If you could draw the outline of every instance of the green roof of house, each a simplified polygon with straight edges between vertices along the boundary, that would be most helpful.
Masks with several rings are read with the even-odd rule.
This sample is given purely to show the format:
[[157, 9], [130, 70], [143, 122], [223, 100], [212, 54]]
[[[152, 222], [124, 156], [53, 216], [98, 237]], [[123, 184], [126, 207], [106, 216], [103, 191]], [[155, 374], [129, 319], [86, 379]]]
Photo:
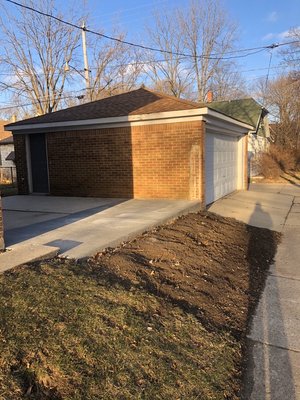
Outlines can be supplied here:
[[223, 113], [229, 116], [251, 125], [257, 128], [257, 133], [265, 137], [263, 122], [264, 117], [268, 114], [267, 110], [252, 98], [244, 98], [246, 99], [241, 99], [225, 101], [216, 101], [208, 103], [209, 107], [215, 110]]

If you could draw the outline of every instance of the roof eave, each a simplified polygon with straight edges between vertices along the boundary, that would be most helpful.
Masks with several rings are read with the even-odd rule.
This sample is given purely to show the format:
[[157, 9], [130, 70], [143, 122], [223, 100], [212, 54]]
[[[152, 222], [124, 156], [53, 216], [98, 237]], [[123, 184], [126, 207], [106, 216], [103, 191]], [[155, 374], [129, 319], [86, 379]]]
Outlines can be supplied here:
[[[217, 111], [211, 109], [207, 107], [201, 107], [201, 108], [176, 111], [163, 112], [148, 114], [144, 114], [107, 118], [102, 118], [74, 121], [68, 121], [34, 124], [27, 124], [14, 126], [10, 126], [10, 130], [15, 134], [32, 133], [51, 131], [68, 130], [80, 130], [88, 128], [99, 129], [106, 127], [123, 126], [131, 126], [152, 123], [169, 123], [178, 121], [183, 118], [187, 120], [203, 119], [208, 117], [229, 123], [233, 126], [238, 126], [244, 130], [253, 130], [254, 128], [250, 125], [244, 123]], [[8, 131], [8, 125], [4, 128]]]

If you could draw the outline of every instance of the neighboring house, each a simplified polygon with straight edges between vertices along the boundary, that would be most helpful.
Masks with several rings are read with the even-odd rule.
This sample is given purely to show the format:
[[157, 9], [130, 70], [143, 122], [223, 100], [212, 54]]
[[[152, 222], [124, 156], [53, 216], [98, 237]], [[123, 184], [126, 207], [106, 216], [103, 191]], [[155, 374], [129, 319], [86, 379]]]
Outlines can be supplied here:
[[14, 158], [15, 158], [14, 153], [14, 145], [12, 133], [4, 131], [4, 122], [6, 125], [9, 121], [0, 121], [0, 183], [5, 182], [10, 182], [16, 180], [16, 172]]
[[253, 127], [247, 123], [242, 122], [198, 104], [141, 88], [133, 91], [10, 124], [5, 128], [12, 131], [14, 136], [19, 194], [48, 193], [55, 195], [136, 198], [198, 199], [203, 205], [207, 204], [235, 190], [247, 188], [247, 134]]
[[0, 140], [0, 166], [3, 167], [15, 167], [15, 162], [14, 144], [13, 137], [12, 135], [4, 139]]
[[250, 175], [256, 175], [258, 172], [255, 167], [255, 160], [260, 153], [265, 151], [268, 149], [270, 138], [270, 132], [268, 118], [268, 111], [252, 98], [244, 98], [246, 99], [241, 99], [226, 101], [216, 101], [206, 104], [211, 108], [244, 122], [253, 126], [255, 130], [251, 130], [248, 135], [248, 155], [250, 166]]
[[10, 131], [6, 131], [4, 127], [6, 125], [11, 121], [4, 120], [0, 120], [0, 140], [4, 139], [12, 135]]

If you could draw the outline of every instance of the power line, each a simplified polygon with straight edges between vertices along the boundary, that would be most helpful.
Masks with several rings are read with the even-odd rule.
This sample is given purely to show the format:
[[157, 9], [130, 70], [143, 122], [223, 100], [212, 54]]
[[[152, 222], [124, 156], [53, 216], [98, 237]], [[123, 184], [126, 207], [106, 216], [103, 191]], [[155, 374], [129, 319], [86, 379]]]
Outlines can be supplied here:
[[[144, 65], [155, 63], [153, 64], [166, 62], [172, 60], [170, 59], [161, 59], [159, 60], [155, 60], [139, 61], [127, 63], [115, 64], [111, 65], [112, 68], [116, 68], [125, 66]], [[253, 72], [261, 70], [266, 70], [269, 68], [267, 67], [259, 67], [261, 68], [256, 68], [245, 70], [239, 70], [240, 73], [249, 72]], [[278, 64], [274, 66], [270, 67], [270, 69], [278, 69], [283, 68], [289, 65], [289, 62], [288, 62], [284, 64]], [[15, 75], [11, 73], [10, 73], [0, 73], [0, 76], [9, 76], [11, 77]], [[41, 76], [46, 75], [44, 74], [46, 73], [42, 72], [41, 73], [37, 73], [34, 75]], [[98, 70], [98, 67], [89, 67], [90, 70]], [[294, 59], [293, 62], [300, 61], [300, 59]], [[60, 74], [59, 72], [58, 72], [53, 75], [56, 76]], [[84, 72], [84, 70], [79, 70], [79, 72]], [[186, 59], [186, 57], [182, 57], [181, 59]], [[236, 72], [227, 72], [230, 74]], [[0, 81], [0, 85], [5, 83], [1, 82]], [[77, 72], [78, 74], [78, 71], [74, 71]]]
[[[172, 60], [170, 59], [162, 59], [158, 60], [135, 61], [128, 63], [113, 64], [112, 63], [111, 68], [116, 68], [128, 66], [142, 65], [162, 63]], [[290, 62], [287, 61], [286, 63], [278, 64], [274, 66], [268, 67], [263, 67], [244, 70], [239, 70], [238, 73], [253, 72], [262, 70], [275, 69], [281, 69], [289, 66]], [[1, 73], [0, 71], [0, 76], [7, 76], [11, 77], [16, 75], [9, 73]], [[47, 73], [41, 72], [39, 73], [35, 73], [35, 75], [39, 76], [43, 76]], [[8, 85], [4, 82], [0, 81], [0, 85], [4, 85], [8, 89], [9, 85]], [[98, 70], [98, 67], [89, 67], [90, 70]], [[296, 62], [300, 61], [299, 57], [298, 59], [293, 59], [292, 62]], [[235, 71], [231, 72], [230, 70], [227, 74], [234, 74], [237, 72]], [[53, 74], [53, 76], [57, 76], [61, 74], [58, 72]], [[179, 58], [182, 60], [186, 59], [186, 57], [181, 57], [183, 58]], [[85, 71], [83, 70], [78, 71], [84, 73], [83, 72]], [[74, 70], [77, 74], [78, 70]], [[290, 53], [288, 54], [294, 54], [294, 52]], [[26, 73], [24, 73], [24, 76], [26, 76]]]
[[[18, 89], [11, 87], [5, 83], [0, 81], [0, 86], [3, 85], [5, 86], [5, 90], [9, 91], [19, 96], [22, 96], [28, 98], [26, 99], [30, 99], [32, 98], [28, 95], [20, 92]], [[78, 89], [76, 90], [71, 90], [64, 92], [67, 93], [77, 93], [82, 91], [86, 89]], [[44, 95], [46, 96], [40, 96], [40, 98], [47, 98], [48, 96]]]
[[[27, 103], [23, 104], [21, 104], [13, 106], [6, 107], [0, 108], [0, 112], [2, 111], [6, 111], [10, 109], [13, 109], [27, 107], [40, 104], [41, 103], [46, 103], [50, 100], [39, 100], [41, 101]], [[59, 100], [63, 100], [72, 98], [76, 98], [79, 96], [74, 95], [70, 95], [68, 96], [63, 96], [59, 98]], [[86, 89], [82, 89], [78, 90], [73, 92], [77, 92], [85, 90]]]
[[[243, 81], [248, 82], [246, 81], [251, 81], [256, 80], [272, 75], [272, 76], [276, 74], [277, 73], [271, 74], [270, 75], [270, 70], [273, 69], [281, 68], [284, 66], [279, 65], [271, 67], [257, 68], [239, 71], [240, 73], [245, 72], [253, 72], [263, 70], [268, 70], [268, 73], [263, 75], [258, 76], [250, 77], [247, 79], [243, 78]], [[22, 96], [30, 100], [30, 96], [29, 96], [24, 93], [20, 93], [17, 89], [10, 87], [5, 83], [0, 81], [0, 86], [4, 84], [6, 90], [18, 95], [18, 96]], [[62, 99], [70, 97], [76, 97], [75, 93], [81, 92], [85, 90], [86, 89], [80, 89], [76, 90], [71, 90], [65, 92], [65, 94], [74, 94], [66, 97], [62, 97]], [[45, 96], [40, 96], [40, 99], [47, 99], [47, 100], [41, 100], [41, 102], [46, 102], [48, 101], [46, 94]], [[29, 103], [24, 105], [20, 105], [20, 107], [38, 104], [38, 102], [34, 103]], [[237, 73], [234, 71], [230, 71], [226, 74], [232, 74], [230, 75]], [[7, 107], [10, 108], [16, 108], [19, 106], [13, 106], [11, 107]], [[1, 112], [4, 109], [0, 109]], [[131, 65], [129, 64], [123, 64], [126, 65]]]
[[[0, 108], [0, 112], [5, 111], [12, 109], [15, 109], [27, 107], [40, 104], [41, 103], [45, 103], [49, 100], [40, 100], [42, 101], [22, 104]], [[73, 95], [63, 96], [59, 99], [62, 100], [69, 99], [79, 97], [74, 94]], [[267, 76], [268, 75], [262, 75], [260, 76], [251, 78], [249, 81], [257, 80], [263, 78]], [[85, 88], [74, 91], [68, 93], [74, 93], [82, 91], [85, 91]], [[29, 98], [27, 95], [26, 97], [29, 99]]]
[[[87, 32], [104, 38], [110, 40], [120, 43], [139, 48], [146, 50], [167, 54], [186, 57], [194, 57], [193, 55], [161, 49], [156, 48], [134, 43], [117, 38], [109, 36], [75, 24], [64, 20], [51, 14], [43, 12], [34, 8], [17, 2], [13, 0], [5, 0], [5, 1], [13, 4], [20, 7], [53, 19], [57, 21], [77, 29], [83, 30]], [[208, 55], [202, 54], [195, 57], [202, 59], [221, 59], [225, 60], [229, 59], [247, 57], [251, 55], [257, 54], [265, 50], [277, 48], [283, 46], [292, 44], [300, 42], [299, 40], [295, 40], [289, 42], [272, 44], [267, 46], [263, 46], [254, 48], [245, 49], [233, 50], [229, 52], [225, 52], [218, 56], [217, 54]], [[248, 52], [247, 54], [225, 57], [223, 56], [227, 54], [243, 53]]]

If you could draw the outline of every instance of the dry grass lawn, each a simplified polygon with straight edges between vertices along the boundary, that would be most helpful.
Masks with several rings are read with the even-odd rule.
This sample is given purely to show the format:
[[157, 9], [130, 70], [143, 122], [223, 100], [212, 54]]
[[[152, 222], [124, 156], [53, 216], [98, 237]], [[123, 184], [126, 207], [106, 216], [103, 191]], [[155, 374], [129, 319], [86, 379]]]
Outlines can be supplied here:
[[[56, 259], [25, 266], [0, 276], [0, 400], [31, 399], [75, 400], [104, 399], [169, 399], [204, 400], [239, 399], [243, 362], [242, 353], [249, 317], [258, 298], [278, 239], [278, 235], [207, 213], [198, 213], [183, 217], [174, 222], [140, 236], [131, 242], [82, 264]], [[192, 286], [182, 283], [190, 281], [188, 270], [192, 273]], [[272, 252], [266, 250], [273, 239]], [[194, 297], [190, 294], [193, 285]]]

